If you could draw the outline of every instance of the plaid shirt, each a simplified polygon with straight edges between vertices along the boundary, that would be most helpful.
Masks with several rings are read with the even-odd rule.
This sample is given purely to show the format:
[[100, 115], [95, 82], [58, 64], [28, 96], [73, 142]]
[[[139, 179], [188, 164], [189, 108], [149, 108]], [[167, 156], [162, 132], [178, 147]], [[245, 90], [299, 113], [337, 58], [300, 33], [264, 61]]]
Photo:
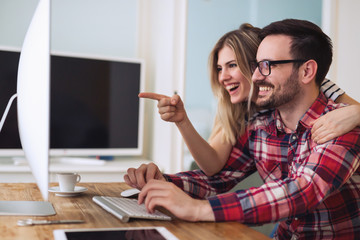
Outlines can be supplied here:
[[[249, 127], [249, 131], [238, 139], [224, 168], [216, 175], [209, 177], [199, 170], [185, 172], [174, 175], [165, 175], [168, 181], [172, 181], [191, 196], [197, 198], [207, 198], [212, 206], [216, 221], [238, 221], [249, 224], [260, 224], [281, 221], [276, 238], [281, 239], [299, 238], [304, 239], [353, 239], [360, 236], [360, 172], [359, 168], [360, 136], [360, 129], [356, 129], [340, 137], [317, 146], [311, 139], [311, 128], [313, 121], [325, 113], [340, 107], [331, 100], [327, 100], [321, 92], [318, 98], [300, 120], [295, 131], [291, 133], [286, 133], [284, 125], [277, 111], [270, 111], [260, 114]], [[229, 193], [225, 193], [246, 177], [257, 171], [265, 183], [261, 186]]]

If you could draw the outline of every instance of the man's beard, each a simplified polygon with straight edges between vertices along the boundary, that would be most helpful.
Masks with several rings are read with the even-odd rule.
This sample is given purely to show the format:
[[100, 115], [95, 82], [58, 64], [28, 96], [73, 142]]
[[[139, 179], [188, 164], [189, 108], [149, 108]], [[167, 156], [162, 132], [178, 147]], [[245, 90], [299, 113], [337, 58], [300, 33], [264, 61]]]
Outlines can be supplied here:
[[[273, 88], [274, 86], [271, 84], [265, 84], [268, 86], [272, 87], [274, 90], [271, 96], [270, 95], [266, 101], [259, 101], [260, 100], [259, 96], [256, 102], [256, 106], [262, 109], [267, 109], [276, 108], [288, 103], [292, 100], [301, 92], [300, 85], [298, 81], [298, 72], [297, 70], [292, 72], [292, 73], [283, 86], [281, 86], [277, 89]], [[257, 83], [260, 84], [264, 85], [264, 83]]]

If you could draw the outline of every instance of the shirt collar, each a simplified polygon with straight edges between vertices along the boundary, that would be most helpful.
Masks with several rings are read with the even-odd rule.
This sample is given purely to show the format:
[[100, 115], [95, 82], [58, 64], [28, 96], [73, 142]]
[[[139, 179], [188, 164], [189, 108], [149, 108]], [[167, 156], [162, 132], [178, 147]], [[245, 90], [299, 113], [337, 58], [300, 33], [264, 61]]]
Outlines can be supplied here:
[[[311, 128], [315, 120], [319, 118], [322, 114], [324, 112], [325, 108], [327, 105], [328, 100], [322, 92], [320, 92], [317, 98], [311, 106], [305, 113], [302, 117], [297, 125], [298, 130], [299, 126], [303, 126], [304, 128], [309, 129]], [[275, 110], [274, 115], [276, 126], [278, 132], [286, 132], [286, 127], [282, 120], [278, 110]]]

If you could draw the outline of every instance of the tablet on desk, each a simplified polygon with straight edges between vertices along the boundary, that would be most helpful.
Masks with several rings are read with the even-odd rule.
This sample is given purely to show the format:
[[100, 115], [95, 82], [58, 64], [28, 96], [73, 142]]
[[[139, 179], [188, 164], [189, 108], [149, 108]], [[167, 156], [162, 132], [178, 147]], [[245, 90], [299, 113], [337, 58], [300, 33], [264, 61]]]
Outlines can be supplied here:
[[110, 228], [88, 229], [62, 229], [54, 230], [54, 236], [55, 240], [97, 240], [99, 239], [104, 240], [125, 240], [129, 239], [136, 240], [145, 240], [149, 239], [154, 240], [179, 240], [175, 236], [168, 231], [165, 227], [143, 227], [139, 228]]

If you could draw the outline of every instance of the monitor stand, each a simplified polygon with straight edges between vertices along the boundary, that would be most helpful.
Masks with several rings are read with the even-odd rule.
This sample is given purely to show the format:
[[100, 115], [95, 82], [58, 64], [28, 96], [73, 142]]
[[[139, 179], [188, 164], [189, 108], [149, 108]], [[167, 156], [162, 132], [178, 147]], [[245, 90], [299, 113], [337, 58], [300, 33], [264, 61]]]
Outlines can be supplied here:
[[56, 213], [51, 203], [50, 202], [42, 201], [0, 201], [0, 216], [3, 215], [8, 215], [29, 216], [46, 216], [55, 215]]

